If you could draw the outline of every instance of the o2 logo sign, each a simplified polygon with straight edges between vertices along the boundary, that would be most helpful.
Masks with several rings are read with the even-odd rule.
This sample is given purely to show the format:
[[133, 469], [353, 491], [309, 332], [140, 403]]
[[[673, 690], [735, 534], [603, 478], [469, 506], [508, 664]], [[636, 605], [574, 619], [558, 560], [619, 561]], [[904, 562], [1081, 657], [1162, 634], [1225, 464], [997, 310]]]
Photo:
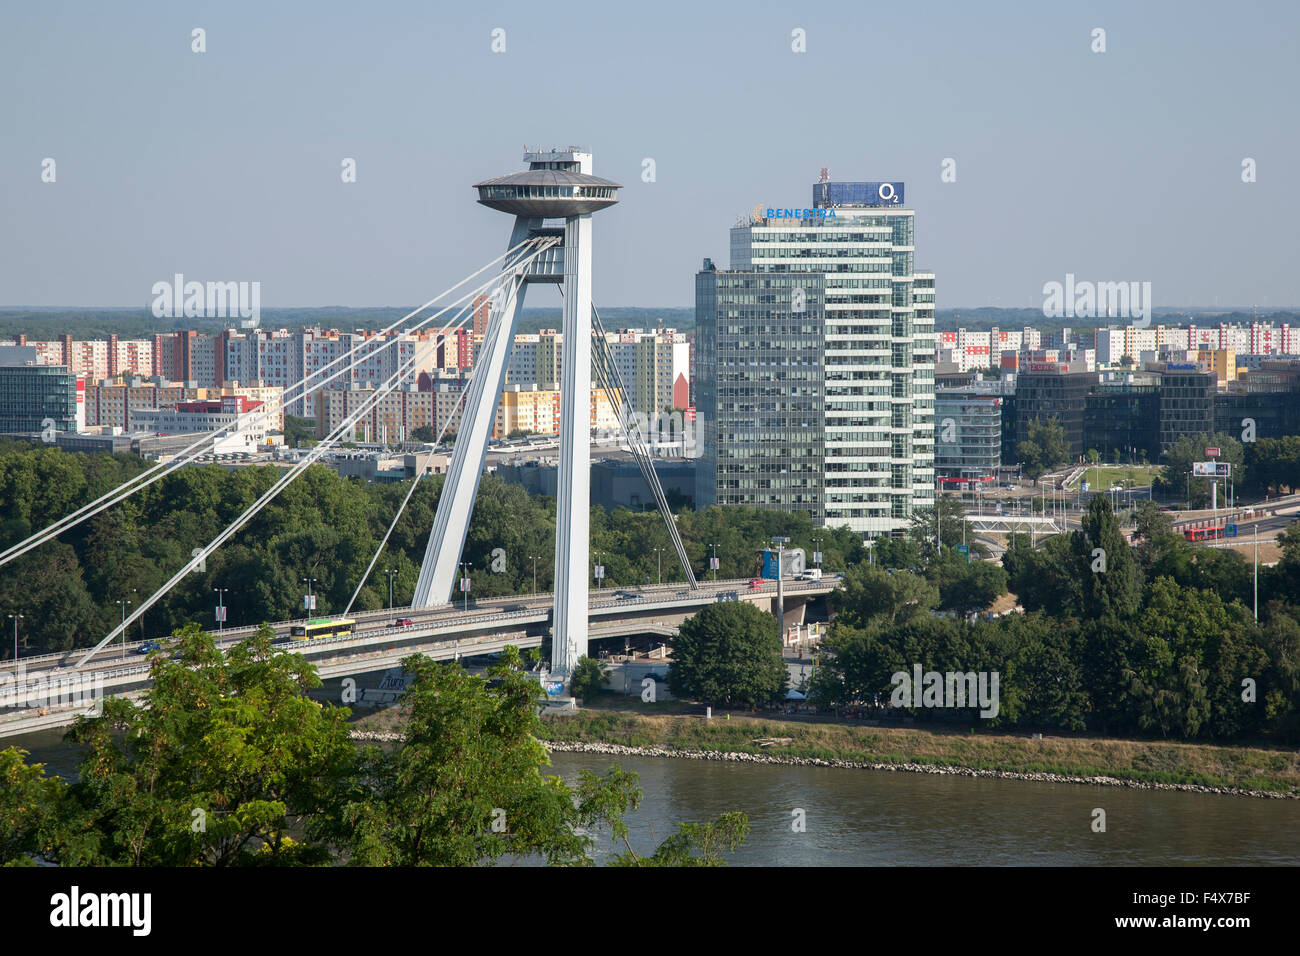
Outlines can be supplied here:
[[893, 184], [887, 183], [880, 183], [877, 187], [877, 198], [883, 203], [887, 203], [892, 204], [901, 202], [901, 198], [898, 194]]

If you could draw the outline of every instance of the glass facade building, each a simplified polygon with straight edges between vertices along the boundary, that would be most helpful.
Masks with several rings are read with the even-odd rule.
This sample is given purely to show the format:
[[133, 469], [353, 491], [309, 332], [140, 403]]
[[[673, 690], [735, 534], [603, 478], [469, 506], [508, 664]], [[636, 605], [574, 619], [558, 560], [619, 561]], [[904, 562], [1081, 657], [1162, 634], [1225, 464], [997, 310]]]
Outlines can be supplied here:
[[58, 431], [77, 432], [76, 376], [65, 366], [33, 365], [0, 366], [0, 432], [40, 432], [45, 419], [51, 419]]
[[935, 470], [940, 478], [985, 478], [995, 476], [1001, 462], [1002, 440], [1002, 412], [1003, 396], [999, 387], [937, 388], [935, 394]]
[[934, 506], [934, 275], [914, 269], [914, 211], [897, 206], [845, 201], [874, 197], [880, 190], [851, 189], [852, 184], [817, 184], [813, 208], [798, 218], [752, 218], [730, 230], [731, 271], [718, 271], [709, 263], [697, 276], [696, 387], [703, 453], [698, 473], [697, 504], [739, 504], [804, 511], [825, 526], [847, 526], [867, 538], [905, 535], [915, 509]]

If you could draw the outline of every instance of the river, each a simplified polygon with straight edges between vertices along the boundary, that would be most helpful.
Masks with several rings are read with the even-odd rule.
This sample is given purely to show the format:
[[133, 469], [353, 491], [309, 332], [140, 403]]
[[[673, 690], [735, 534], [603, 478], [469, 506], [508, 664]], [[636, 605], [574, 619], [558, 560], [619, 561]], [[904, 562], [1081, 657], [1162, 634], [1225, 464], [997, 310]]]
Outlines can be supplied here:
[[[1251, 798], [908, 773], [746, 764], [682, 759], [554, 753], [552, 771], [575, 785], [581, 769], [601, 773], [613, 762], [637, 773], [644, 792], [641, 808], [627, 816], [634, 851], [646, 855], [681, 822], [701, 822], [731, 809], [748, 813], [752, 830], [743, 847], [728, 859], [735, 865], [922, 865], [929, 866], [1008, 865], [1099, 866], [1300, 865], [1300, 801]], [[48, 763], [50, 772], [74, 775], [78, 756], [52, 731], [1, 741], [31, 751], [33, 760]], [[620, 850], [602, 833], [596, 843], [598, 860]], [[1092, 831], [1094, 808], [1106, 810], [1106, 832]], [[803, 810], [804, 832], [793, 830], [795, 809]]]

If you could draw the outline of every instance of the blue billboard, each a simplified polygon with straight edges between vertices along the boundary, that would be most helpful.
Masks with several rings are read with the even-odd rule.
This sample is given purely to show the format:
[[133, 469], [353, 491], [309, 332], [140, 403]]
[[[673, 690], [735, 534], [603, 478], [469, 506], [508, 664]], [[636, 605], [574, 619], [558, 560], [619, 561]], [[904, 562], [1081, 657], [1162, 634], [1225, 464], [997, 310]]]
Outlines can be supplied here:
[[827, 182], [813, 184], [814, 204], [821, 206], [848, 205], [885, 206], [901, 206], [904, 202], [904, 183], [893, 181], [885, 182]]
[[776, 550], [767, 550], [762, 553], [762, 570], [761, 577], [765, 579], [770, 579], [774, 580], [778, 578], [778, 558]]

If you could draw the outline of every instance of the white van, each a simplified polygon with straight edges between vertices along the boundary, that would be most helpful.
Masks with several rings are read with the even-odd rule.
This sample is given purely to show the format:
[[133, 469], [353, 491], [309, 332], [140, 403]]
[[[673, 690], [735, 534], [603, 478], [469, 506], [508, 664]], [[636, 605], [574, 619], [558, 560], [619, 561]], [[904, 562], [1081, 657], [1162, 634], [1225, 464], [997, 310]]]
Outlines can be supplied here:
[[800, 576], [800, 579], [812, 581], [820, 581], [822, 578], [822, 570], [818, 568], [814, 568], [812, 569], [805, 569]]

